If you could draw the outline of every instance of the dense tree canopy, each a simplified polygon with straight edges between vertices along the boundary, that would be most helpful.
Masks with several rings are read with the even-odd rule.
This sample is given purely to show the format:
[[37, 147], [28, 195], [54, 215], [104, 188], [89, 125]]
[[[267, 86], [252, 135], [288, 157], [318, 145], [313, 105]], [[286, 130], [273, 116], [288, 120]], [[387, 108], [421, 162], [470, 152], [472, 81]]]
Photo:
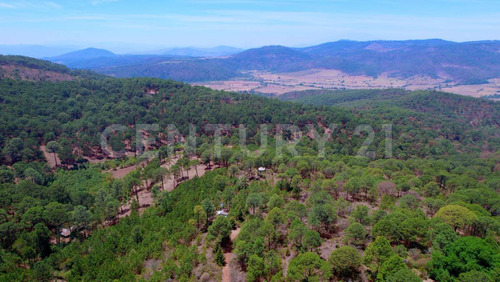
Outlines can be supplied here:
[[[0, 280], [12, 281], [35, 280], [100, 280], [208, 281], [220, 279], [227, 253], [232, 252], [230, 267], [237, 268], [248, 281], [358, 279], [363, 276], [379, 281], [418, 281], [429, 278], [444, 281], [497, 281], [500, 226], [500, 173], [498, 124], [489, 116], [498, 112], [498, 105], [474, 100], [469, 107], [463, 99], [448, 95], [413, 93], [391, 106], [384, 101], [369, 105], [358, 102], [344, 107], [308, 106], [244, 94], [227, 93], [170, 81], [150, 79], [119, 79], [81, 76], [66, 82], [34, 82], [0, 79]], [[373, 157], [356, 155], [369, 132], [354, 133], [360, 123], [373, 126], [375, 140], [365, 149], [375, 151]], [[117, 155], [108, 158], [100, 146], [102, 131], [111, 124], [122, 124], [124, 129], [112, 131], [105, 139]], [[266, 136], [260, 124], [269, 125], [268, 132], [275, 134], [283, 123], [296, 126], [304, 132], [295, 136], [291, 130], [283, 130], [282, 137]], [[156, 123], [160, 128], [147, 133], [139, 132], [148, 142], [137, 140], [136, 125]], [[330, 140], [323, 144], [310, 133], [316, 130], [322, 137], [331, 123], [337, 123]], [[423, 115], [415, 97], [423, 97], [430, 108], [429, 116]], [[136, 147], [159, 152], [146, 158], [133, 154]], [[242, 123], [247, 129], [246, 144], [240, 144], [238, 127]], [[480, 114], [485, 120], [474, 121], [470, 108], [479, 109], [482, 104], [485, 108]], [[392, 137], [388, 142], [382, 124], [393, 123]], [[224, 124], [220, 139], [208, 124]], [[431, 100], [436, 99], [448, 105], [441, 114]], [[179, 137], [187, 134], [192, 127], [196, 129], [195, 140]], [[391, 141], [394, 149], [392, 157], [385, 154], [386, 144]], [[325, 155], [317, 154], [323, 146]], [[460, 121], [447, 118], [448, 113]]]

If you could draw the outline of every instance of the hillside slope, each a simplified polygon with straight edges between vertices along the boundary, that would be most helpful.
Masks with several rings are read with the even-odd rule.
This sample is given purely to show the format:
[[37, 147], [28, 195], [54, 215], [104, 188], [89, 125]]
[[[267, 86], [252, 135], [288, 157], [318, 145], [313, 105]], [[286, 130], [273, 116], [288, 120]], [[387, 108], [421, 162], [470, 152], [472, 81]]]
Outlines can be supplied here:
[[367, 90], [323, 91], [310, 91], [294, 92], [282, 95], [280, 99], [287, 101], [293, 101], [306, 104], [321, 106], [338, 106], [352, 108], [360, 110], [371, 110], [385, 108], [392, 108], [400, 110], [405, 110], [409, 114], [417, 114], [430, 122], [450, 122], [499, 127], [500, 121], [497, 117], [500, 116], [500, 103], [491, 101], [436, 91], [407, 91], [399, 89], [389, 89], [385, 90]]
[[[68, 157], [65, 162], [72, 165], [79, 156], [93, 157], [103, 156], [103, 152], [98, 150], [100, 133], [107, 125], [120, 124], [133, 128], [135, 123], [159, 123], [163, 127], [170, 123], [176, 125], [182, 133], [187, 134], [188, 124], [195, 124], [200, 134], [207, 133], [203, 125], [207, 123], [239, 125], [248, 124], [253, 136], [258, 133], [260, 124], [292, 124], [304, 129], [308, 124], [323, 126], [333, 124], [341, 124], [344, 131], [337, 132], [340, 143], [351, 142], [349, 152], [360, 146], [361, 139], [351, 139], [356, 127], [363, 124], [371, 125], [379, 135], [382, 131], [382, 123], [392, 123], [395, 136], [411, 133], [413, 140], [404, 142], [413, 146], [411, 151], [403, 147], [397, 147], [395, 154], [403, 159], [415, 154], [423, 156], [430, 154], [432, 147], [422, 147], [421, 144], [446, 139], [449, 144], [456, 141], [455, 148], [467, 151], [483, 150], [483, 145], [487, 143], [493, 146], [486, 151], [496, 151], [500, 125], [497, 118], [500, 104], [443, 93], [429, 92], [415, 92], [404, 96], [405, 92], [395, 91], [389, 99], [382, 91], [370, 100], [367, 96], [372, 92], [361, 93], [355, 100], [355, 92], [341, 93], [340, 105], [337, 100], [329, 101], [331, 93], [311, 96], [309, 102], [318, 106], [307, 106], [254, 96], [215, 91], [202, 87], [195, 87], [176, 82], [152, 79], [102, 79], [96, 80], [81, 79], [56, 84], [38, 84], [0, 79], [2, 123], [1, 132], [4, 137], [0, 144], [3, 148], [13, 141], [7, 136], [25, 136], [26, 145], [38, 152], [32, 145], [51, 139], [45, 135], [49, 132], [54, 132], [56, 137], [63, 136], [66, 144], [74, 148], [76, 155]], [[32, 60], [48, 69], [56, 69], [62, 67], [42, 61]], [[32, 158], [36, 153], [27, 150], [14, 159]], [[384, 138], [377, 138], [372, 146], [376, 147], [383, 146]], [[341, 153], [342, 147], [337, 144], [331, 144], [333, 152]], [[127, 135], [123, 141], [134, 143], [134, 135]], [[34, 125], [26, 120], [43, 120], [47, 122]], [[160, 133], [166, 134], [164, 127], [158, 134], [158, 142], [162, 139]], [[347, 101], [356, 107], [345, 108]], [[5, 163], [13, 162], [6, 157]], [[11, 112], [12, 106], [18, 110]]]
[[37, 81], [51, 81], [53, 82], [73, 80], [79, 78], [102, 78], [103, 76], [93, 72], [84, 70], [72, 70], [63, 65], [51, 63], [52, 62], [35, 59], [29, 57], [17, 56], [4, 56], [0, 55], [0, 79], [5, 78], [18, 80]]
[[[217, 91], [170, 80], [143, 78], [78, 78], [68, 81], [29, 81], [5, 78], [0, 81], [0, 281], [143, 281], [221, 281], [269, 280], [276, 281], [338, 281], [342, 280], [419, 281], [425, 280], [498, 281], [500, 220], [500, 126], [498, 122], [499, 104], [438, 92], [373, 91], [312, 94], [320, 106], [288, 102], [251, 95]], [[33, 69], [58, 71], [62, 66], [21, 57], [16, 67], [27, 65]], [[108, 148], [118, 152], [112, 158], [102, 152]], [[53, 159], [56, 168], [46, 165], [49, 158]], [[333, 95], [336, 99], [328, 100], [320, 95]], [[142, 148], [152, 154], [141, 155]]]

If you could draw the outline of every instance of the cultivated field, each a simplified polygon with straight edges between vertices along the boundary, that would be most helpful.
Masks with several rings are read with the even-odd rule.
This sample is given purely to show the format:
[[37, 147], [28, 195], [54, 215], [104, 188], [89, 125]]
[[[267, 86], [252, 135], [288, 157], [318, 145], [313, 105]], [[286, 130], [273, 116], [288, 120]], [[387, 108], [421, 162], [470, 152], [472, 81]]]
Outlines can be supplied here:
[[404, 79], [394, 78], [388, 74], [384, 74], [376, 78], [368, 76], [355, 76], [347, 74], [337, 70], [314, 69], [305, 71], [286, 73], [276, 73], [256, 71], [247, 72], [253, 77], [249, 79], [195, 83], [197, 85], [202, 85], [213, 89], [240, 92], [250, 92], [280, 95], [291, 91], [295, 91], [319, 89], [370, 89], [393, 88], [404, 88], [410, 90], [419, 90], [434, 89], [469, 96], [478, 97], [496, 94], [500, 94], [500, 79], [491, 79], [488, 84], [468, 85], [458, 85], [448, 82], [443, 78], [436, 79], [426, 76], [416, 76]]

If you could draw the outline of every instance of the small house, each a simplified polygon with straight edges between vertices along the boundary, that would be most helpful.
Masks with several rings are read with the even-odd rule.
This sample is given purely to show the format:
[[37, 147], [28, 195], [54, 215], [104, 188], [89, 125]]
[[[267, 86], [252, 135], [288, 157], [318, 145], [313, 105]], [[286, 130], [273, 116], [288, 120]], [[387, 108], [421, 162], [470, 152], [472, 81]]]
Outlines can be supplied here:
[[71, 234], [71, 229], [67, 228], [63, 228], [61, 231], [61, 236], [66, 238], [70, 236]]
[[219, 216], [228, 216], [228, 212], [224, 210], [220, 210], [216, 212], [216, 215]]

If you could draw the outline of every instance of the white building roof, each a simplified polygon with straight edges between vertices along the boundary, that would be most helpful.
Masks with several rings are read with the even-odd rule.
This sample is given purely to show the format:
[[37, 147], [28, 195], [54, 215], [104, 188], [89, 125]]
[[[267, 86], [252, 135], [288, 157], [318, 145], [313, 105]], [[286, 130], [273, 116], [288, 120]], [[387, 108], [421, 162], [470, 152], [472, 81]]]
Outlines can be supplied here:
[[220, 210], [216, 212], [217, 216], [222, 216], [220, 215], [225, 216], [229, 215], [228, 214], [227, 212], [223, 210]]
[[67, 228], [63, 228], [65, 229], [62, 229], [61, 234], [63, 237], [69, 237], [71, 233], [71, 230]]

